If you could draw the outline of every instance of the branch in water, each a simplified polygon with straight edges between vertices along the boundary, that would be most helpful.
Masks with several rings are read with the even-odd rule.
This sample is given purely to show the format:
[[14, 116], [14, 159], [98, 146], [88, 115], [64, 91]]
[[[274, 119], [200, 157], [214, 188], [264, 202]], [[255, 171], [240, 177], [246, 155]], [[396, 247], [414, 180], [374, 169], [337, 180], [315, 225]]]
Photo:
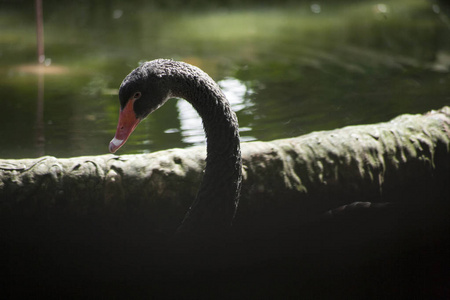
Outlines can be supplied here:
[[[352, 126], [331, 131], [315, 132], [299, 137], [268, 142], [251, 142], [242, 144], [243, 168], [244, 177], [237, 217], [240, 221], [256, 213], [265, 211], [297, 214], [304, 211], [324, 212], [355, 202], [400, 202], [413, 203], [426, 200], [430, 203], [448, 193], [448, 185], [450, 173], [450, 107], [422, 115], [402, 115], [389, 122], [371, 125]], [[62, 159], [44, 157], [36, 159], [0, 160], [0, 214], [44, 215], [63, 212], [74, 216], [95, 215], [121, 216], [138, 214], [152, 219], [155, 223], [173, 229], [177, 227], [196, 195], [204, 167], [205, 149], [201, 147], [187, 149], [175, 149], [148, 154], [134, 155], [108, 155]]]

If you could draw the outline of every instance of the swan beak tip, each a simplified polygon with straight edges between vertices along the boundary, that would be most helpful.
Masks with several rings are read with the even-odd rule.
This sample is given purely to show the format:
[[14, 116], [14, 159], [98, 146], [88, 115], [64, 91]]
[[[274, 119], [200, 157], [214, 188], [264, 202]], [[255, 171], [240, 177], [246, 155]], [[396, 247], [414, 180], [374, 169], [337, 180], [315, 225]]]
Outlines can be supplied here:
[[109, 151], [110, 153], [114, 153], [123, 145], [125, 141], [123, 140], [117, 139], [115, 136], [111, 141], [109, 145]]

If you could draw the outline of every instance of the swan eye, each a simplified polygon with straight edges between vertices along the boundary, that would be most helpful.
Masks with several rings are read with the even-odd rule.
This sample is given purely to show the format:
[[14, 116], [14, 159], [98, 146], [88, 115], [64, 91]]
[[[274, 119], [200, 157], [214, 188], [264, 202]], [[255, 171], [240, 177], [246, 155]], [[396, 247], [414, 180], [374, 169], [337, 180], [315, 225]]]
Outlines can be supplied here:
[[133, 99], [136, 100], [140, 98], [141, 96], [141, 92], [137, 92], [133, 95]]

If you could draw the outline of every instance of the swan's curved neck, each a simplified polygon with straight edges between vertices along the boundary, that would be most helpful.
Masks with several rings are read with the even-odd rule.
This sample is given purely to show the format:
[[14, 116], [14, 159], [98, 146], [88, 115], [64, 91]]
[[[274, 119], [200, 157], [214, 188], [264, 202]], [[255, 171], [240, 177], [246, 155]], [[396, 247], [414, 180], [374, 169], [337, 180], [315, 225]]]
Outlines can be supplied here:
[[182, 64], [174, 68], [175, 72], [171, 73], [170, 92], [172, 96], [183, 98], [192, 104], [202, 119], [207, 141], [207, 151], [206, 166], [202, 183], [196, 198], [177, 232], [202, 232], [223, 230], [230, 226], [237, 209], [242, 177], [238, 124], [237, 118], [220, 88], [208, 75], [199, 69], [186, 64]]

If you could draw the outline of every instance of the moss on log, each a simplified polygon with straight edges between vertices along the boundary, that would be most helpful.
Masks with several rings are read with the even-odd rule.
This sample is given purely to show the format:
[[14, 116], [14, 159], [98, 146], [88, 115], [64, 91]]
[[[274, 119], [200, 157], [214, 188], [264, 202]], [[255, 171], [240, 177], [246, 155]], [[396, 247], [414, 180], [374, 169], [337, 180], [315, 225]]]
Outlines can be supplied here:
[[[328, 210], [357, 201], [378, 202], [403, 202], [436, 201], [448, 198], [450, 175], [450, 106], [421, 115], [402, 115], [389, 122], [370, 125], [351, 126], [330, 131], [316, 132], [299, 137], [268, 142], [250, 142], [242, 144], [244, 178], [238, 217], [261, 211], [278, 210], [290, 211], [292, 207], [311, 209], [318, 212]], [[63, 212], [72, 215], [102, 215], [117, 216], [138, 214], [153, 218], [155, 222], [175, 222], [175, 227], [194, 198], [201, 179], [205, 154], [204, 146], [187, 149], [175, 149], [148, 154], [132, 155], [108, 155], [59, 159], [48, 156], [36, 159], [0, 160], [0, 214], [15, 214], [36, 216]]]

